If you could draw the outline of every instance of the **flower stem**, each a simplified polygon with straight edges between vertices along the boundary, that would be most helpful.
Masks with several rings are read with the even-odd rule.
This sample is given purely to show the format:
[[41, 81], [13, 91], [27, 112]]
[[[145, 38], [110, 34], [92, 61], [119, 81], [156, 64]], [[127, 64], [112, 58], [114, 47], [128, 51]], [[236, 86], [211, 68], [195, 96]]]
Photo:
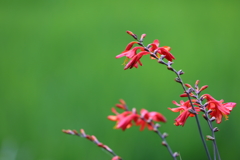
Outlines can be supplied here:
[[162, 144], [167, 147], [168, 150], [170, 154], [174, 160], [177, 160], [176, 156], [179, 154], [175, 153], [177, 154], [174, 154], [171, 148], [168, 143], [167, 144], [166, 138], [158, 129], [152, 122], [151, 124], [154, 129], [154, 132], [158, 134], [158, 135], [162, 140]]
[[173, 68], [172, 69], [171, 64], [173, 63], [169, 64], [163, 61], [163, 58], [166, 56], [161, 56], [163, 57], [159, 58], [146, 47], [143, 45], [142, 41], [141, 41], [137, 39], [139, 43], [138, 44], [143, 47], [144, 47], [145, 50], [151, 54], [151, 56], [157, 59], [159, 63], [166, 65], [168, 68], [168, 69], [172, 71], [177, 75], [178, 81], [182, 86], [183, 90], [187, 93], [188, 98], [192, 107], [192, 109], [194, 112], [195, 117], [197, 124], [198, 130], [203, 144], [205, 149], [205, 151], [209, 160], [211, 160], [211, 158], [208, 148], [204, 139], [202, 131], [198, 117], [197, 112], [196, 114], [195, 109], [191, 99], [190, 95], [187, 91], [181, 78], [180, 74]]
[[202, 101], [199, 97], [199, 93], [197, 94], [196, 95], [196, 99], [197, 99], [199, 103], [201, 108], [202, 108], [202, 112], [203, 110], [205, 117], [206, 115], [206, 119], [208, 123], [210, 129], [212, 133], [213, 140], [211, 141], [213, 141], [214, 155], [214, 160], [216, 160], [216, 153], [218, 157], [218, 160], [221, 160], [220, 154], [217, 146], [215, 134], [214, 129], [212, 125], [212, 121], [210, 120], [208, 112], [205, 107], [202, 103]]
[[61, 131], [67, 134], [74, 135], [85, 138], [86, 139], [94, 143], [99, 147], [105, 150], [112, 155], [112, 156], [117, 158], [117, 160], [124, 160], [116, 154], [111, 148], [106, 145], [102, 144], [104, 143], [99, 142], [97, 138], [93, 135], [91, 136], [84, 133], [86, 132], [82, 129], [81, 129], [79, 134], [76, 130], [63, 130]]
[[[162, 134], [159, 130], [158, 128], [161, 126], [159, 124], [155, 124], [150, 120], [151, 121], [144, 119], [146, 118], [142, 117], [140, 118], [145, 121], [147, 123], [152, 126], [154, 132], [158, 134], [158, 135], [162, 140], [162, 144], [167, 147], [168, 150], [170, 154], [173, 159], [173, 160], [177, 160], [178, 153], [176, 151], [174, 154], [170, 146], [167, 142], [166, 137], [167, 137], [166, 134]], [[125, 106], [125, 111], [129, 111], [128, 107], [127, 106], [126, 104]]]
[[[211, 160], [211, 157], [207, 146], [206, 143], [205, 139], [204, 139], [202, 131], [199, 120], [197, 113], [196, 114], [195, 109], [191, 99], [190, 95], [187, 91], [182, 80], [180, 75], [176, 70], [172, 68], [173, 71], [177, 76], [179, 80], [178, 82], [181, 84], [184, 91], [187, 95], [189, 100], [192, 107], [193, 112], [194, 111], [193, 115], [194, 113], [197, 124], [199, 133], [203, 144], [207, 155], [208, 159]], [[165, 65], [167, 65], [166, 62]]]

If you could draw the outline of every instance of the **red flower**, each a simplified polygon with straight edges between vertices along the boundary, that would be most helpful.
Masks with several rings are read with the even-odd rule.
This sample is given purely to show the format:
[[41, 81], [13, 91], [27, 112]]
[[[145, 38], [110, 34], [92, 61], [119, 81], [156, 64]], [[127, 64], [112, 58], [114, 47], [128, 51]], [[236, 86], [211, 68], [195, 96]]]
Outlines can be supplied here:
[[108, 119], [113, 121], [117, 121], [116, 128], [119, 129], [121, 128], [122, 130], [126, 130], [126, 129], [131, 127], [132, 125], [132, 120], [134, 120], [136, 122], [139, 117], [140, 116], [136, 114], [136, 110], [134, 108], [133, 111], [124, 111], [124, 112], [120, 114], [114, 109], [116, 108], [112, 108], [112, 112], [116, 114], [116, 116], [111, 116], [113, 115], [108, 116]]
[[119, 100], [120, 104], [116, 104], [116, 107], [121, 108], [119, 109], [127, 110], [126, 102], [122, 99]]
[[[133, 67], [138, 68], [138, 64], [141, 65], [143, 64], [140, 61], [140, 57], [141, 59], [142, 55], [139, 55], [141, 52], [138, 54], [137, 54], [137, 50], [140, 49], [142, 51], [144, 51], [144, 47], [134, 47], [132, 50], [131, 48], [133, 45], [134, 44], [139, 42], [132, 42], [130, 43], [129, 43], [124, 51], [120, 54], [116, 56], [116, 58], [120, 58], [124, 56], [126, 56], [126, 58], [124, 62], [124, 66], [126, 64], [129, 59], [131, 59], [127, 65], [131, 65], [131, 66], [127, 68], [131, 68]], [[137, 58], [138, 60], [133, 63], [132, 59], [134, 58], [135, 59]]]
[[120, 54], [116, 56], [116, 58], [120, 58], [124, 56], [128, 57], [126, 58], [131, 58], [137, 54], [137, 50], [140, 49], [142, 51], [144, 51], [144, 48], [142, 47], [134, 47], [132, 50], [131, 48], [134, 43], [139, 43], [137, 42], [133, 42], [129, 43], [124, 51]]
[[[172, 103], [180, 107], [176, 108], [167, 108], [170, 110], [174, 112], [180, 112], [180, 115], [175, 119], [175, 123], [173, 123], [177, 126], [182, 125], [183, 127], [186, 121], [189, 116], [192, 117], [196, 116], [188, 110], [191, 110], [192, 109], [190, 101], [189, 100], [185, 102], [184, 101], [180, 101], [180, 103], [179, 105], [176, 101], [172, 101], [174, 102]], [[200, 111], [200, 108], [198, 107], [194, 107], [195, 111], [198, 112]], [[197, 100], [192, 100], [192, 102], [194, 102]]]
[[222, 116], [224, 116], [227, 121], [228, 117], [227, 115], [229, 115], [232, 110], [236, 105], [236, 103], [232, 102], [224, 103], [223, 104], [224, 100], [217, 101], [217, 100], [212, 97], [212, 96], [208, 94], [205, 94], [201, 96], [203, 97], [207, 100], [208, 104], [206, 107], [207, 108], [213, 111], [210, 114], [211, 117], [215, 117], [218, 124], [221, 123], [222, 119]]
[[[132, 67], [138, 68], [138, 64], [142, 66], [142, 64], [140, 60], [141, 59], [143, 55], [152, 54], [155, 52], [157, 57], [160, 57], [160, 55], [165, 55], [165, 58], [169, 61], [171, 61], [176, 58], [169, 52], [171, 49], [171, 48], [167, 46], [159, 47], [159, 40], [154, 40], [153, 43], [152, 43], [147, 46], [149, 46], [148, 48], [144, 47], [143, 48], [141, 42], [146, 35], [147, 34], [143, 34], [140, 41], [134, 41], [129, 43], [126, 47], [124, 51], [120, 54], [116, 56], [116, 58], [120, 58], [124, 56], [126, 56], [126, 60], [124, 62], [125, 67], [124, 68], [125, 70], [129, 68], [134, 68]], [[127, 33], [134, 37], [137, 40], [136, 35], [129, 31], [127, 31]], [[138, 44], [142, 46], [141, 47], [136, 47], [132, 48], [134, 44]], [[141, 52], [137, 53], [137, 51], [139, 48]], [[127, 64], [127, 62], [130, 58], [130, 60]], [[150, 57], [154, 59], [156, 58]]]
[[149, 54], [149, 52], [145, 51], [143, 51], [141, 52], [136, 55], [128, 62], [124, 68], [124, 70], [128, 69], [129, 67], [130, 69], [134, 67], [137, 68], [138, 68], [138, 64], [142, 66], [142, 64], [140, 60], [143, 55]]
[[[175, 58], [169, 51], [172, 49], [168, 46], [158, 47], [159, 45], [159, 40], [153, 40], [155, 41], [151, 44], [149, 45], [153, 46], [149, 49], [151, 51], [149, 52], [154, 52], [156, 49], [158, 54], [159, 53], [161, 55], [165, 55], [165, 58], [169, 61], [171, 61], [175, 59]], [[159, 55], [156, 56], [160, 57]]]
[[[144, 130], [145, 127], [148, 127], [149, 130], [153, 130], [153, 129], [152, 125], [146, 122], [147, 121], [152, 120], [158, 122], [166, 122], [166, 118], [160, 113], [156, 112], [149, 112], [145, 109], [143, 109], [139, 112], [141, 113], [141, 117], [144, 119], [139, 119], [136, 124], [136, 125], [140, 125], [140, 129], [141, 131]], [[151, 121], [150, 123], [152, 123]]]
[[120, 160], [122, 159], [118, 156], [115, 156], [111, 159], [114, 160]]

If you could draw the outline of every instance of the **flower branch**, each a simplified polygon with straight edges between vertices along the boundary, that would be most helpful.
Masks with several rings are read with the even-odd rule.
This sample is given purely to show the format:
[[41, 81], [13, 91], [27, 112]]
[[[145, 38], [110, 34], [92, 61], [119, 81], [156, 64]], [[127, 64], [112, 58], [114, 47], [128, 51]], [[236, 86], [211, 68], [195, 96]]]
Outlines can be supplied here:
[[[141, 61], [139, 60], [141, 59], [143, 55], [147, 55], [149, 54], [153, 59], [157, 59], [160, 64], [166, 65], [168, 69], [172, 71], [177, 75], [176, 82], [180, 83], [189, 100], [189, 102], [192, 108], [192, 113], [195, 117], [197, 124], [198, 130], [203, 144], [207, 155], [208, 159], [211, 160], [211, 157], [202, 132], [199, 120], [192, 101], [190, 95], [190, 91], [186, 89], [180, 75], [181, 75], [185, 72], [181, 71], [183, 70], [177, 71], [172, 67], [173, 62], [171, 61], [175, 59], [175, 57], [169, 52], [171, 48], [167, 46], [159, 47], [159, 42], [158, 40], [154, 40], [154, 42], [146, 46], [143, 44], [143, 40], [146, 36], [146, 34], [142, 34], [140, 39], [137, 38], [137, 35], [133, 34], [130, 30], [126, 32], [133, 37], [138, 42], [132, 42], [128, 44], [126, 48], [121, 54], [116, 56], [116, 58], [119, 58], [123, 56], [127, 56], [126, 57], [131, 60], [125, 65], [124, 70], [134, 68], [132, 67], [138, 68], [138, 64], [142, 65]], [[142, 47], [135, 47], [131, 49], [134, 44], [138, 44]], [[164, 62], [164, 58], [168, 60], [168, 63]], [[142, 52], [136, 53], [139, 48]]]
[[82, 129], [80, 129], [80, 133], [79, 133], [75, 130], [63, 130], [61, 131], [67, 134], [74, 135], [85, 138], [88, 140], [89, 140], [94, 143], [99, 147], [102, 148], [108, 152], [112, 155], [113, 155], [113, 156], [112, 160], [124, 160], [116, 154], [113, 150], [106, 145], [102, 144], [104, 143], [99, 142], [97, 138], [93, 135], [91, 136], [86, 134], [84, 130]]
[[162, 140], [162, 145], [166, 146], [171, 156], [174, 160], [177, 160], [177, 158], [179, 155], [176, 151], [174, 154], [171, 148], [167, 142], [166, 137], [167, 137], [167, 133], [163, 133], [163, 135], [159, 130], [160, 124], [155, 124], [154, 121], [159, 122], [166, 122], [166, 118], [160, 113], [156, 112], [149, 112], [145, 109], [141, 109], [140, 114], [141, 115], [139, 115], [134, 107], [131, 112], [130, 110], [129, 110], [124, 100], [120, 99], [120, 104], [116, 104], [116, 107], [125, 111], [122, 113], [118, 113], [115, 108], [112, 108], [112, 112], [117, 115], [112, 115], [108, 116], [108, 119], [112, 121], [116, 121], [117, 122], [115, 128], [118, 129], [122, 129], [123, 131], [133, 126], [134, 123], [136, 126], [140, 126], [140, 131], [144, 130], [145, 127], [149, 128], [148, 129], [153, 131], [158, 134], [158, 135]]

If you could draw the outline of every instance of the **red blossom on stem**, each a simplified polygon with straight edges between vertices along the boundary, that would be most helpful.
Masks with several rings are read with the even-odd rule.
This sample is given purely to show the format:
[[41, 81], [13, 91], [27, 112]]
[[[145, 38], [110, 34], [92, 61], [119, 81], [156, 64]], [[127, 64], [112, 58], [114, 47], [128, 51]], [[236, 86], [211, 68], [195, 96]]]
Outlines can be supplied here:
[[116, 156], [111, 159], [113, 160], [122, 160], [121, 157], [117, 156]]
[[[151, 123], [154, 123], [150, 121], [162, 122], [166, 122], [166, 118], [160, 113], [156, 112], [149, 112], [145, 109], [141, 109], [141, 111], [140, 111], [142, 119], [139, 119], [136, 124], [136, 125], [140, 125], [140, 129], [141, 131], [144, 130], [145, 127], [148, 127], [149, 130], [153, 130], [154, 129], [152, 124], [151, 126]], [[148, 122], [149, 120], [149, 124]]]
[[[176, 101], [172, 101], [174, 102], [172, 103], [180, 107], [176, 108], [167, 108], [170, 110], [174, 112], [180, 112], [180, 115], [175, 119], [175, 123], [173, 123], [177, 126], [182, 125], [183, 127], [188, 117], [192, 117], [196, 116], [192, 113], [191, 114], [192, 108], [191, 104], [189, 100], [185, 102], [181, 100], [179, 105]], [[198, 112], [200, 111], [200, 108], [198, 107], [194, 107], [195, 111]], [[192, 102], [195, 102], [195, 100], [192, 100]]]
[[149, 130], [153, 130], [154, 123], [151, 121], [160, 122], [166, 122], [166, 118], [160, 113], [156, 112], [149, 112], [145, 109], [141, 109], [140, 114], [140, 116], [137, 112], [135, 108], [132, 109], [132, 111], [129, 111], [124, 100], [120, 99], [120, 104], [116, 104], [116, 108], [117, 107], [124, 110], [124, 112], [120, 113], [117, 112], [115, 108], [112, 108], [112, 112], [116, 115], [111, 115], [107, 117], [108, 119], [112, 121], [116, 121], [116, 125], [115, 128], [118, 129], [122, 129], [123, 131], [133, 126], [133, 124], [140, 126], [140, 130], [142, 131], [145, 127], [148, 127]]
[[[142, 35], [139, 41], [137, 38], [137, 36], [130, 31], [128, 31], [126, 32], [138, 41], [136, 41], [130, 42], [126, 47], [124, 51], [120, 54], [116, 56], [116, 58], [120, 58], [124, 56], [126, 56], [126, 60], [124, 62], [124, 66], [125, 64], [124, 70], [134, 68], [132, 67], [138, 68], [138, 63], [141, 67], [142, 65], [142, 64], [140, 60], [141, 59], [143, 55], [147, 55], [147, 54], [151, 55], [155, 54], [155, 56], [150, 58], [155, 59], [160, 57], [160, 55], [164, 55], [167, 60], [171, 61], [175, 59], [175, 57], [169, 52], [171, 49], [171, 48], [167, 46], [159, 47], [159, 40], [154, 40], [153, 43], [149, 44], [148, 47], [144, 47], [142, 43], [143, 39], [145, 38], [146, 34], [142, 34]], [[134, 44], [138, 44], [142, 47], [136, 47], [132, 48]], [[137, 54], [137, 50], [140, 50], [139, 54], [138, 52]], [[127, 64], [127, 62], [130, 58], [130, 60]]]
[[223, 104], [224, 100], [221, 100], [219, 101], [215, 99], [210, 95], [209, 94], [205, 94], [201, 96], [206, 99], [208, 104], [206, 107], [207, 109], [212, 111], [213, 112], [209, 113], [211, 117], [215, 117], [218, 124], [221, 123], [222, 119], [223, 115], [227, 121], [228, 117], [228, 116], [232, 110], [236, 105], [236, 103], [232, 102], [224, 103]]
[[117, 123], [115, 127], [116, 129], [120, 129], [120, 127], [123, 131], [132, 126], [132, 120], [136, 122], [139, 117], [138, 113], [137, 115], [136, 113], [136, 109], [133, 109], [133, 111], [125, 111], [122, 113], [121, 114], [116, 111], [115, 108], [112, 108], [112, 112], [117, 115], [115, 116], [111, 115], [107, 117], [108, 119], [112, 121], [116, 121]]

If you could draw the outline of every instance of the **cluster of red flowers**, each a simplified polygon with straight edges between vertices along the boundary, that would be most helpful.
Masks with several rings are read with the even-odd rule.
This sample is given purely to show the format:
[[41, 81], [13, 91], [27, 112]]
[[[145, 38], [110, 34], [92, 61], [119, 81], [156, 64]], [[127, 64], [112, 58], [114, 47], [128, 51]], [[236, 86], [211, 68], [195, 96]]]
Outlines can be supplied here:
[[[200, 97], [198, 98], [199, 93], [208, 87], [207, 85], [202, 87], [199, 89], [198, 85], [199, 81], [196, 81], [195, 88], [195, 89], [190, 85], [189, 84], [185, 84], [185, 86], [189, 88], [192, 92], [188, 94], [195, 99], [188, 100], [186, 102], [182, 101], [181, 100], [179, 105], [176, 101], [173, 101], [173, 105], [174, 104], [180, 107], [176, 108], [167, 108], [174, 112], [180, 112], [180, 115], [175, 119], [175, 123], [173, 123], [177, 126], [182, 125], [183, 127], [188, 117], [194, 117], [192, 105], [194, 105], [194, 109], [197, 114], [201, 111], [207, 110], [207, 114], [208, 112], [211, 118], [215, 119], [218, 124], [222, 122], [222, 119], [223, 115], [227, 121], [228, 117], [228, 116], [232, 110], [236, 105], [237, 104], [233, 102], [223, 103], [225, 101], [221, 100], [219, 101], [215, 99], [210, 95], [208, 94], [204, 94]], [[185, 94], [179, 95], [182, 97], [187, 97], [187, 93], [183, 93]], [[203, 105], [201, 102], [206, 99], [206, 103]]]
[[[160, 58], [160, 55], [164, 55], [167, 60], [171, 61], [176, 58], [169, 52], [172, 49], [168, 46], [159, 47], [159, 40], [155, 40], [150, 44], [146, 46], [148, 47], [144, 47], [142, 43], [144, 38], [147, 35], [143, 33], [139, 41], [136, 35], [129, 31], [126, 32], [138, 41], [136, 41], [130, 42], [126, 47], [124, 51], [120, 54], [116, 56], [116, 58], [120, 58], [124, 56], [126, 56], [126, 60], [124, 62], [124, 66], [125, 64], [124, 70], [134, 68], [132, 67], [138, 68], [138, 64], [142, 66], [142, 64], [140, 60], [141, 59], [143, 55], [151, 55], [152, 60], [153, 59]], [[137, 44], [141, 46], [132, 48], [134, 44]], [[140, 50], [140, 51], [138, 54], [137, 51]], [[127, 64], [125, 63], [128, 62]]]
[[129, 128], [135, 124], [136, 126], [140, 126], [140, 130], [142, 131], [146, 126], [149, 130], [153, 130], [154, 129], [154, 125], [153, 121], [160, 122], [166, 122], [166, 118], [160, 113], [156, 112], [149, 112], [145, 109], [141, 109], [140, 114], [140, 116], [137, 112], [135, 108], [132, 109], [132, 111], [129, 111], [124, 100], [120, 100], [120, 104], [116, 104], [116, 107], [120, 109], [124, 110], [124, 112], [120, 113], [117, 112], [115, 108], [112, 108], [112, 112], [116, 115], [112, 115], [108, 116], [108, 119], [112, 121], [116, 121], [117, 122], [115, 128], [118, 129], [127, 130], [125, 129]]

